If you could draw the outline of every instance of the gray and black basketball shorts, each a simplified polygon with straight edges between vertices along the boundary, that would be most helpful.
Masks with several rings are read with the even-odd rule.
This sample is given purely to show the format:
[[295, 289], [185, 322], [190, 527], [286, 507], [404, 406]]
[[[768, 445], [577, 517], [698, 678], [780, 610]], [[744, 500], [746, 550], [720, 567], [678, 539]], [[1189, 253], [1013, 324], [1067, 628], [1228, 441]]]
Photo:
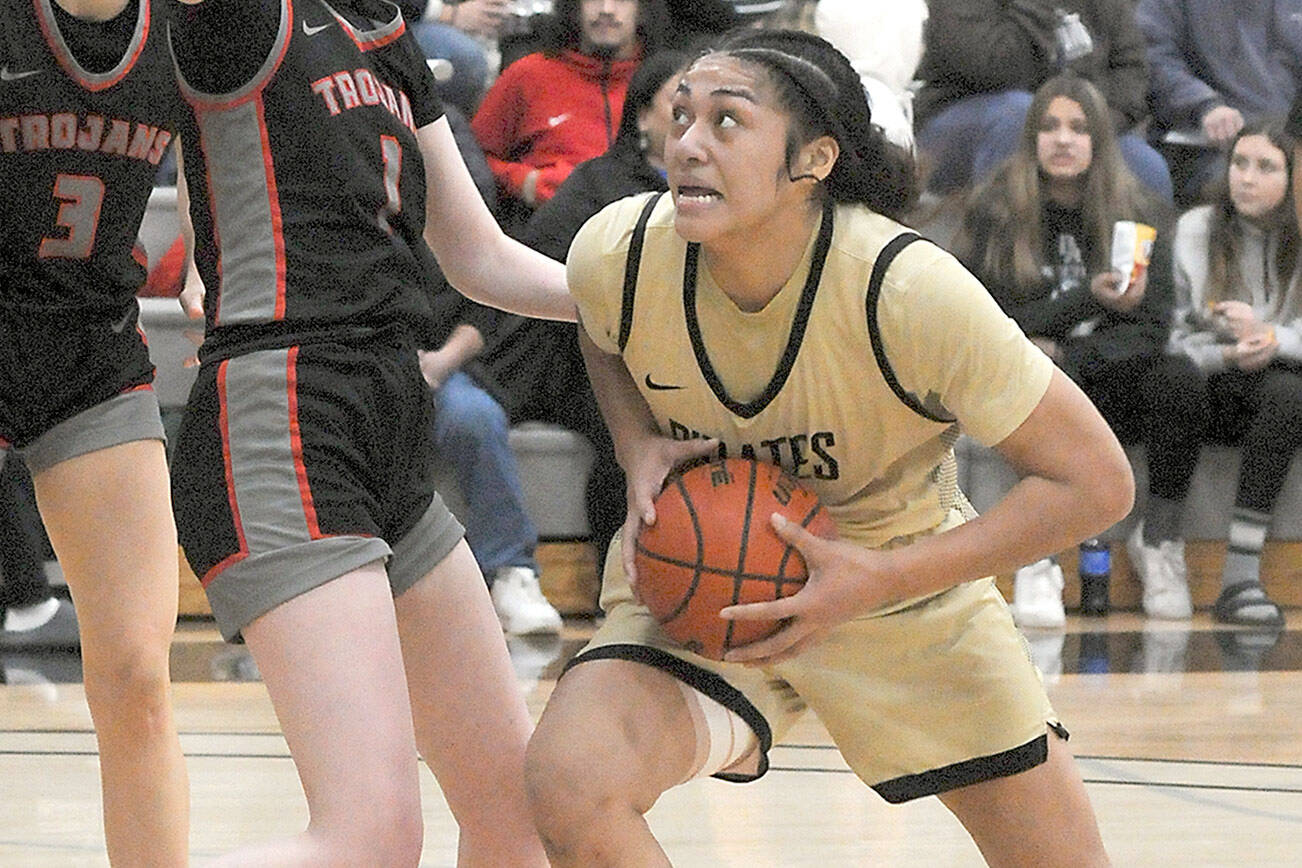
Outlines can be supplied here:
[[385, 338], [363, 344], [318, 342], [254, 351], [202, 364], [178, 437], [172, 463], [172, 483], [179, 538], [191, 566], [205, 588], [219, 627], [227, 640], [235, 640], [244, 626], [282, 603], [373, 561], [385, 560], [393, 594], [400, 595], [441, 562], [465, 534], [433, 488], [432, 398], [420, 373], [414, 348], [403, 340]]
[[153, 369], [144, 340], [137, 327], [138, 306], [131, 299], [121, 312], [97, 313], [80, 311], [18, 309], [0, 305], [0, 448], [13, 448], [22, 454], [34, 474], [71, 458], [127, 442], [164, 437], [157, 401], [152, 391]]

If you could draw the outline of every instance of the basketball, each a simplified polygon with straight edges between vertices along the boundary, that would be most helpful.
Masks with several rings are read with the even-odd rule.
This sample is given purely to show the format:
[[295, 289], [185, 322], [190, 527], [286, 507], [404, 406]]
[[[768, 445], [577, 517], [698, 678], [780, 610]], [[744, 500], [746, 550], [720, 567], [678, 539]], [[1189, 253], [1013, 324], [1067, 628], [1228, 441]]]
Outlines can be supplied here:
[[729, 605], [773, 600], [793, 594], [803, 586], [808, 572], [800, 552], [779, 538], [769, 522], [774, 511], [824, 538], [836, 538], [834, 522], [815, 494], [777, 466], [743, 458], [728, 458], [694, 466], [670, 477], [655, 501], [656, 522], [640, 532], [634, 556], [639, 596], [669, 636], [701, 656], [719, 660], [728, 650], [769, 636], [782, 626], [776, 621], [727, 621], [718, 612]]

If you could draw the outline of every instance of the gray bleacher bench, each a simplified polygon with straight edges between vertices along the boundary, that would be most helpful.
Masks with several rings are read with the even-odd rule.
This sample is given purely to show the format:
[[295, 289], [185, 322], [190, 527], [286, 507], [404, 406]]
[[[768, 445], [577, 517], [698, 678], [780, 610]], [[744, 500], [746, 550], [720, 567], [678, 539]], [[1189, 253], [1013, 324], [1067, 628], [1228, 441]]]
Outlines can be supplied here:
[[[590, 532], [586, 517], [585, 489], [592, 462], [592, 448], [581, 435], [547, 423], [526, 423], [512, 428], [508, 439], [519, 466], [527, 509], [542, 540], [571, 540], [588, 538]], [[150, 355], [156, 369], [154, 387], [167, 422], [176, 419], [186, 400], [198, 369], [184, 365], [195, 353], [195, 344], [186, 333], [202, 332], [202, 322], [188, 320], [175, 298], [140, 298], [140, 322], [148, 340]], [[152, 264], [166, 251], [177, 235], [175, 187], [156, 187], [148, 205], [140, 236]], [[449, 467], [439, 466], [435, 475], [437, 487], [455, 514], [464, 515], [465, 503]], [[174, 424], [167, 424], [167, 430], [174, 431]]]
[[[1182, 525], [1182, 537], [1191, 540], [1226, 540], [1236, 491], [1240, 457], [1237, 448], [1206, 444], [1202, 449], [1186, 502]], [[1018, 476], [997, 452], [966, 437], [961, 437], [955, 448], [961, 487], [978, 512], [989, 509], [1015, 484]], [[1268, 539], [1278, 541], [1302, 541], [1302, 461], [1294, 460], [1274, 512]], [[1136, 486], [1135, 506], [1130, 515], [1102, 536], [1115, 543], [1124, 540], [1142, 513], [1147, 490], [1147, 472], [1143, 447], [1128, 447], [1126, 451], [1135, 474]]]

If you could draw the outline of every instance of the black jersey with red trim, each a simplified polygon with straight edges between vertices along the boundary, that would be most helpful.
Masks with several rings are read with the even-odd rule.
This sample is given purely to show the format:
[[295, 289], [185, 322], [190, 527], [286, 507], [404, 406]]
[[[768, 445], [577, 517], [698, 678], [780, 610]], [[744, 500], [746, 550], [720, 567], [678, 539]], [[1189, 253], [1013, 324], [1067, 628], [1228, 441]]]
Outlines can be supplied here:
[[[201, 9], [176, 15], [171, 41], [181, 91], [189, 105], [180, 124], [196, 239], [195, 261], [205, 281], [209, 352], [220, 347], [227, 353], [271, 339], [291, 342], [315, 333], [336, 333], [339, 326], [385, 327], [399, 321], [420, 327], [430, 316], [432, 254], [424, 242], [425, 176], [416, 131], [443, 116], [432, 73], [394, 5], [371, 1], [364, 7], [380, 21], [358, 11], [359, 3], [305, 0], [262, 0], [258, 17], [205, 17]], [[228, 93], [204, 92], [200, 75], [220, 74], [223, 58], [203, 52], [234, 20], [275, 33], [250, 33], [245, 41], [264, 58], [252, 78]], [[216, 43], [236, 49], [240, 41]]]
[[[0, 255], [0, 304], [18, 308], [115, 315], [143, 284], [146, 274], [143, 250], [137, 246], [137, 235], [161, 160], [173, 138], [180, 103], [165, 42], [160, 3], [130, 1], [121, 15], [133, 16], [134, 28], [118, 62], [102, 72], [90, 72], [74, 55], [50, 0], [0, 0]], [[113, 38], [109, 31], [96, 38], [94, 28], [82, 28], [78, 39]]]

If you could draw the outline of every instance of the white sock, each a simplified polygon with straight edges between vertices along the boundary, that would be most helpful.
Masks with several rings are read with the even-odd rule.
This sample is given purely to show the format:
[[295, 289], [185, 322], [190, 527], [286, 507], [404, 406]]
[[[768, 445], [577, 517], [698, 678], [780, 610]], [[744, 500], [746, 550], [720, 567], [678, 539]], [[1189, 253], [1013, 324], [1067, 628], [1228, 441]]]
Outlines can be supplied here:
[[23, 607], [10, 607], [5, 614], [3, 629], [7, 631], [27, 631], [36, 629], [43, 626], [53, 618], [59, 607], [59, 602], [56, 598], [52, 597], [43, 602]]

